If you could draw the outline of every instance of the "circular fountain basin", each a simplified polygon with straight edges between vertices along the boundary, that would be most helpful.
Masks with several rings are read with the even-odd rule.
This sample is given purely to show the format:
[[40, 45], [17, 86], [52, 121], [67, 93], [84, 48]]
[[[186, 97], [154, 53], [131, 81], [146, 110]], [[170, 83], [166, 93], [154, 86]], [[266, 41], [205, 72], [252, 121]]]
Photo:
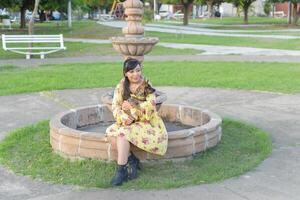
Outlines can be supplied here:
[[[115, 122], [109, 105], [94, 105], [96, 106], [83, 107], [70, 110], [59, 114], [50, 120], [50, 142], [54, 151], [69, 158], [90, 158], [110, 161], [111, 160], [117, 160], [116, 137], [105, 137], [105, 129], [111, 124]], [[159, 110], [159, 114], [162, 118], [166, 126], [168, 133], [168, 148], [166, 154], [162, 156], [155, 155], [144, 151], [132, 145], [133, 152], [142, 160], [171, 159], [178, 158], [186, 158], [215, 146], [221, 139], [222, 132], [221, 125], [222, 121], [219, 116], [207, 110], [202, 110], [195, 107], [167, 104], [163, 104]]]

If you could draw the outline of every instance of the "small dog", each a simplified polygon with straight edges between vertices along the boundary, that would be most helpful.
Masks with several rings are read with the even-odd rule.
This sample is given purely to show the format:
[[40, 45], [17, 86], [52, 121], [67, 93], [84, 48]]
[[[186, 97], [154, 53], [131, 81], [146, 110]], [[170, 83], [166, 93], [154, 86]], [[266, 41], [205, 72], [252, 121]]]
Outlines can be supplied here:
[[[146, 96], [147, 98], [148, 94], [151, 94], [155, 92], [155, 89], [149, 84], [149, 80], [143, 80], [143, 81], [139, 87], [136, 90], [135, 94], [131, 94], [131, 97], [127, 100], [131, 105], [134, 109], [135, 108], [139, 109], [140, 107], [139, 106], [142, 102], [146, 101]], [[124, 112], [135, 119], [135, 122], [138, 118], [138, 117], [135, 113], [131, 113], [130, 110], [127, 110]]]

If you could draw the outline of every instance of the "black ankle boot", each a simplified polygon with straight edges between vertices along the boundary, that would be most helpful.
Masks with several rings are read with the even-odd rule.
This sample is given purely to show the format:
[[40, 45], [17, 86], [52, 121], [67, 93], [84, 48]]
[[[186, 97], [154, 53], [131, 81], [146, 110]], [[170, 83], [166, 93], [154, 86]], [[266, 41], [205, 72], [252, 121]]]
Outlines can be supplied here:
[[139, 159], [131, 152], [131, 154], [128, 158], [129, 168], [129, 173], [128, 177], [130, 180], [135, 179], [138, 177], [138, 169], [141, 170], [141, 164]]
[[122, 185], [122, 183], [128, 179], [128, 175], [127, 166], [125, 165], [118, 165], [118, 168], [114, 177], [112, 178], [111, 183], [113, 186], [117, 186]]

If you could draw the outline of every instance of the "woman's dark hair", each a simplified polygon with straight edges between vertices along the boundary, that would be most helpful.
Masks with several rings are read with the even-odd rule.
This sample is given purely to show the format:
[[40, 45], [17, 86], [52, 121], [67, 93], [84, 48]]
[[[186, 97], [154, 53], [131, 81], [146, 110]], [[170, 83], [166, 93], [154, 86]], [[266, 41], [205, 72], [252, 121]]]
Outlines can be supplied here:
[[130, 83], [128, 78], [125, 74], [129, 71], [135, 69], [138, 65], [141, 66], [141, 63], [137, 60], [133, 58], [129, 58], [125, 60], [123, 66], [123, 75], [125, 78], [124, 84], [123, 97], [124, 100], [128, 100], [130, 97], [130, 89], [129, 87]]

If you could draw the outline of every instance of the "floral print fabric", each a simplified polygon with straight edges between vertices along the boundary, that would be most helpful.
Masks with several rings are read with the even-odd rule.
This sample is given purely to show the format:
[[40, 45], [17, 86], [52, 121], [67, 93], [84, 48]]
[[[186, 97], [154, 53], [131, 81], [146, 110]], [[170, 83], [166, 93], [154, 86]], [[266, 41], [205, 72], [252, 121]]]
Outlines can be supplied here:
[[124, 78], [122, 79], [115, 89], [114, 94], [112, 105], [112, 109], [114, 118], [115, 118], [116, 122], [107, 128], [106, 132], [107, 136], [121, 136], [126, 138], [130, 142], [134, 145], [148, 152], [160, 155], [164, 155], [167, 149], [168, 137], [166, 129], [164, 124], [162, 120], [156, 111], [156, 107], [155, 94], [150, 94], [146, 97], [146, 101], [141, 102], [138, 108], [131, 108], [130, 112], [136, 119], [133, 123], [127, 126], [125, 123], [129, 116], [122, 110], [123, 96], [122, 98]]

